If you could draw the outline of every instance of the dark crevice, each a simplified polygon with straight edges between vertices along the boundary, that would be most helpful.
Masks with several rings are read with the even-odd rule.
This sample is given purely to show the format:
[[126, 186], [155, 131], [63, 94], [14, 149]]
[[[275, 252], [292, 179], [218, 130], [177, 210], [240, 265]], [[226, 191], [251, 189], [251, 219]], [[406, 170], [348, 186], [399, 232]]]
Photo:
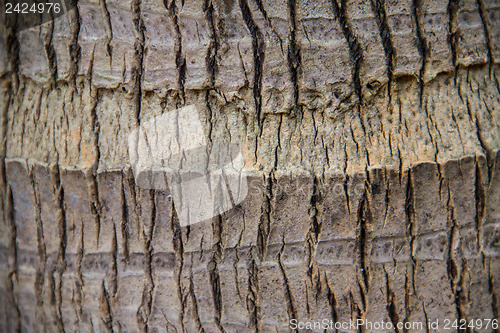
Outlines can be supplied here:
[[[347, 165], [344, 169], [344, 180], [343, 185], [344, 193], [346, 201], [347, 211], [348, 209], [348, 214], [351, 214], [349, 188], [349, 180], [350, 178], [347, 172]], [[346, 159], [347, 161], [347, 158]]]
[[56, 204], [59, 208], [58, 217], [59, 245], [57, 263], [58, 282], [54, 289], [57, 304], [56, 323], [59, 330], [65, 332], [64, 325], [62, 318], [62, 289], [63, 275], [66, 269], [66, 260], [67, 234], [67, 225], [65, 205], [64, 200], [65, 200], [64, 191], [61, 182], [59, 165], [58, 167], [58, 163], [54, 169], [54, 173], [55, 197]]
[[330, 286], [327, 280], [326, 283], [328, 289], [327, 294], [328, 303], [330, 307], [330, 312], [333, 322], [337, 322], [338, 320], [338, 308], [337, 310], [338, 304], [334, 293], [330, 287]]
[[110, 285], [111, 293], [113, 297], [116, 297], [118, 290], [118, 254], [117, 233], [117, 229], [115, 221], [113, 221], [113, 230], [112, 247], [111, 252], [112, 250], [112, 258], [110, 280]]
[[399, 333], [400, 332], [397, 326], [400, 321], [400, 319], [397, 310], [396, 297], [394, 292], [391, 288], [389, 282], [389, 276], [384, 265], [383, 270], [384, 268], [386, 283], [387, 311], [390, 319], [394, 327], [394, 331], [395, 333]]
[[111, 66], [112, 58], [112, 49], [111, 42], [113, 38], [112, 24], [111, 21], [110, 13], [107, 7], [106, 0], [99, 0], [99, 3], [101, 11], [103, 15], [104, 23], [106, 27], [107, 34], [106, 43], [106, 50], [107, 54], [110, 58], [110, 64]]
[[90, 210], [97, 228], [96, 241], [97, 247], [99, 247], [101, 223], [101, 211], [102, 209], [100, 201], [97, 174], [100, 158], [100, 142], [99, 144], [100, 126], [99, 119], [97, 113], [97, 107], [100, 103], [101, 95], [97, 90], [97, 96], [94, 100], [94, 104], [91, 110], [91, 118], [93, 138], [93, 144], [95, 155], [92, 167], [87, 173], [88, 185], [90, 201]]
[[294, 303], [290, 287], [288, 278], [281, 257], [282, 257], [283, 249], [284, 251], [285, 241], [283, 237], [283, 243], [279, 253], [278, 254], [278, 263], [283, 280], [283, 286], [285, 290], [285, 297], [288, 315], [290, 321], [295, 320], [297, 320], [297, 314]]
[[280, 48], [283, 55], [284, 54], [283, 45], [283, 41], [282, 39], [275, 29], [273, 24], [272, 23], [271, 19], [270, 19], [262, 1], [263, 0], [255, 0], [258, 8], [259, 10], [262, 14], [267, 23], [272, 30], [274, 34], [278, 39], [280, 44]]
[[259, 258], [261, 261], [263, 260], [267, 250], [267, 244], [269, 236], [270, 231], [271, 217], [270, 218], [271, 210], [271, 200], [273, 196], [273, 184], [274, 178], [272, 173], [266, 178], [265, 176], [264, 181], [268, 183], [265, 184], [264, 193], [264, 201], [263, 205], [261, 209], [261, 215], [258, 228], [257, 241], [257, 246]]
[[101, 315], [101, 319], [107, 332], [113, 332], [113, 324], [110, 300], [109, 294], [105, 287], [104, 280], [101, 286], [101, 296], [99, 300], [99, 308]]
[[45, 275], [47, 255], [46, 254], [46, 250], [43, 226], [41, 216], [41, 206], [40, 195], [36, 183], [35, 175], [32, 168], [30, 171], [30, 176], [33, 193], [35, 212], [35, 218], [37, 233], [37, 251], [39, 259], [36, 272], [34, 285], [37, 308], [36, 315], [41, 311], [42, 324], [46, 330], [46, 318], [43, 310], [44, 306], [44, 302], [43, 298]]
[[122, 242], [123, 253], [126, 264], [129, 262], [129, 255], [130, 257], [128, 241], [129, 237], [129, 216], [128, 203], [126, 199], [125, 190], [125, 175], [122, 175], [122, 180], [121, 189], [122, 187], [121, 196], [122, 218], [121, 224]]
[[168, 0], [164, 0], [164, 7], [168, 10], [173, 22], [175, 33], [175, 41], [176, 65], [178, 73], [178, 81], [179, 89], [181, 93], [182, 104], [184, 104], [186, 99], [185, 92], [186, 69], [187, 69], [185, 56], [183, 52], [183, 45], [182, 34], [180, 29], [180, 25], [178, 12], [178, 8], [176, 4], [176, 0], [171, 1], [170, 5], [168, 5]]
[[48, 22], [48, 32], [44, 42], [45, 51], [47, 56], [48, 61], [48, 65], [52, 83], [55, 85], [58, 79], [57, 61], [57, 57], [53, 43], [54, 26], [54, 22], [52, 20]]
[[[199, 311], [198, 300], [197, 301], [194, 285], [192, 271], [191, 271], [189, 279], [189, 294], [191, 295], [191, 299], [193, 306], [193, 310], [192, 308], [194, 318], [197, 326], [197, 331], [200, 333], [205, 333], [205, 331], [201, 322], [199, 315]], [[185, 332], [184, 328], [181, 332]], [[181, 303], [183, 304], [183, 302], [181, 299]]]
[[[369, 287], [369, 278], [366, 252], [367, 254], [367, 244], [368, 234], [367, 225], [371, 223], [371, 213], [368, 201], [367, 194], [367, 190], [365, 186], [365, 192], [364, 192], [359, 205], [357, 215], [358, 233], [357, 238], [357, 242], [359, 254], [359, 263], [361, 271], [361, 278], [362, 276], [361, 286], [362, 296], [366, 295], [368, 291]], [[366, 310], [365, 301], [363, 305]]]
[[488, 267], [488, 290], [492, 300], [492, 306], [493, 318], [499, 318], [500, 316], [500, 306], [497, 294], [495, 291], [495, 284], [494, 286], [495, 277], [498, 278], [498, 276], [496, 276], [492, 275], [491, 268], [491, 260]]
[[142, 230], [144, 241], [144, 256], [145, 282], [141, 304], [138, 310], [138, 319], [143, 326], [145, 332], [149, 331], [149, 325], [152, 311], [153, 293], [155, 287], [153, 275], [153, 269], [152, 265], [153, 259], [153, 249], [152, 244], [153, 234], [155, 227], [157, 210], [156, 205], [156, 198], [154, 190], [149, 190], [149, 199], [151, 206], [151, 220], [143, 227], [148, 228]]
[[[414, 256], [416, 243], [416, 237], [415, 233], [416, 229], [415, 222], [414, 196], [413, 173], [410, 167], [407, 172], [408, 177], [406, 186], [405, 201], [406, 232], [409, 243], [409, 249], [411, 261], [412, 280], [411, 281], [412, 285], [413, 293], [416, 293], [415, 282], [416, 266], [417, 262]], [[410, 288], [406, 288], [408, 297], [410, 296], [408, 293], [409, 289]]]
[[214, 7], [212, 0], [205, 0], [204, 3], [203, 9], [210, 33], [210, 41], [207, 52], [205, 60], [206, 60], [206, 67], [210, 77], [210, 82], [212, 89], [215, 85], [215, 80], [218, 69], [218, 57], [219, 47], [220, 47], [218, 34], [216, 30], [216, 19], [214, 16], [215, 12]]
[[388, 90], [389, 104], [391, 100], [391, 84], [393, 79], [394, 65], [396, 53], [395, 49], [392, 42], [392, 38], [387, 19], [387, 14], [385, 8], [385, 0], [371, 0], [372, 9], [375, 14], [376, 19], [386, 58], [387, 71], [388, 79], [388, 83], [387, 92]]
[[412, 0], [412, 15], [415, 23], [417, 40], [417, 48], [421, 57], [422, 64], [419, 73], [419, 80], [420, 90], [419, 94], [420, 104], [421, 106], [423, 103], [424, 85], [424, 77], [426, 69], [427, 62], [427, 58], [429, 53], [429, 48], [425, 37], [425, 33], [422, 27], [423, 25], [421, 22], [421, 0]]
[[485, 209], [485, 189], [483, 185], [483, 178], [480, 165], [476, 159], [475, 168], [475, 209], [475, 227], [478, 233], [477, 238], [478, 248], [481, 249], [482, 231], [482, 226]]
[[223, 241], [223, 223], [222, 216], [220, 215], [217, 217], [213, 218], [213, 235], [215, 242], [213, 249], [214, 254], [207, 267], [209, 273], [209, 277], [211, 286], [212, 296], [214, 304], [215, 315], [215, 321], [219, 329], [223, 332], [225, 332], [221, 324], [222, 304], [223, 304], [221, 290], [220, 276], [218, 267], [219, 263], [222, 259], [224, 246]]
[[458, 14], [459, 0], [449, 0], [447, 9], [449, 22], [448, 25], [448, 44], [449, 42], [452, 58], [452, 63], [455, 70], [455, 80], [457, 80], [458, 71], [457, 54], [457, 46], [459, 38], [459, 32], [457, 26], [457, 18]]
[[309, 277], [312, 279], [314, 258], [318, 242], [320, 231], [321, 233], [321, 221], [318, 221], [317, 214], [318, 211], [317, 204], [320, 200], [319, 179], [315, 176], [313, 176], [313, 189], [310, 200], [309, 216], [311, 217], [311, 223], [309, 231], [307, 237], [308, 258], [309, 262], [308, 273]]
[[491, 76], [493, 61], [493, 57], [492, 52], [493, 46], [491, 30], [487, 21], [488, 19], [488, 12], [485, 7], [484, 2], [483, 0], [477, 0], [477, 4], [480, 17], [482, 24], [483, 29], [485, 38], [486, 40], [486, 44], [488, 52], [488, 58], [490, 69], [490, 76]]
[[74, 10], [71, 11], [72, 18], [71, 19], [72, 22], [71, 27], [71, 33], [72, 37], [71, 42], [69, 47], [70, 59], [69, 80], [76, 88], [76, 79], [78, 74], [80, 58], [81, 58], [81, 48], [79, 44], [79, 37], [81, 25], [81, 19], [79, 11], [78, 5], [79, 4], [75, 3]]
[[254, 73], [253, 92], [257, 116], [257, 121], [260, 131], [262, 131], [262, 121], [261, 117], [262, 107], [262, 86], [263, 68], [265, 53], [265, 42], [264, 37], [260, 29], [255, 22], [250, 9], [248, 6], [247, 0], [239, 0], [239, 4], [243, 19], [252, 37], [252, 41], [254, 64]]
[[347, 0], [331, 0], [332, 6], [333, 4], [334, 13], [339, 23], [342, 30], [344, 36], [347, 42], [349, 47], [349, 51], [353, 67], [352, 70], [352, 80], [354, 85], [354, 89], [360, 103], [362, 102], [362, 91], [361, 86], [360, 73], [361, 65], [363, 60], [363, 56], [362, 49], [356, 36], [353, 30], [348, 21], [347, 16], [347, 12], [346, 8], [347, 4]]
[[299, 109], [299, 84], [298, 86], [299, 75], [301, 68], [301, 57], [300, 42], [297, 41], [296, 34], [296, 12], [297, 0], [288, 0], [288, 5], [290, 24], [290, 30], [288, 50], [287, 56], [288, 64], [289, 69], [293, 86], [293, 100], [294, 98], [293, 114], [295, 115]]
[[184, 266], [184, 247], [182, 237], [182, 231], [179, 220], [172, 200], [171, 207], [172, 214], [171, 223], [171, 227], [173, 235], [173, 244], [175, 255], [175, 264], [176, 262], [174, 273], [176, 278], [177, 288], [177, 294], [181, 307], [179, 314], [179, 320], [181, 327], [181, 331], [184, 332], [185, 330], [184, 324], [185, 308], [185, 304], [183, 295], [182, 280], [182, 273]]
[[19, 41], [17, 36], [18, 28], [17, 15], [6, 15], [4, 25], [5, 29], [4, 33], [6, 53], [8, 66], [11, 76], [11, 83], [10, 88], [12, 92], [17, 93], [19, 88], [20, 58], [20, 46]]
[[6, 221], [8, 222], [10, 235], [9, 244], [9, 269], [7, 281], [7, 291], [8, 291], [11, 304], [13, 310], [14, 318], [9, 318], [9, 322], [13, 323], [12, 329], [17, 333], [21, 333], [21, 313], [15, 294], [15, 286], [17, 282], [18, 262], [17, 232], [17, 228], [15, 220], [15, 212], [13, 194], [10, 185], [7, 185], [5, 210], [4, 212]]
[[[349, 291], [349, 300], [351, 316], [355, 322], [357, 319], [361, 319], [363, 318], [361, 309], [359, 307], [355, 301], [353, 296], [352, 291]], [[357, 325], [357, 333], [363, 333], [364, 331], [364, 327], [363, 325], [359, 325], [358, 327]]]
[[247, 309], [249, 313], [249, 319], [250, 327], [253, 328], [257, 332], [261, 332], [260, 318], [259, 297], [259, 281], [258, 277], [259, 273], [259, 269], [255, 260], [256, 259], [251, 259], [248, 265], [248, 294], [246, 302]]
[[143, 94], [142, 87], [142, 81], [144, 69], [145, 37], [145, 30], [146, 30], [141, 13], [141, 0], [132, 0], [132, 10], [133, 22], [136, 32], [136, 36], [134, 44], [134, 61], [131, 72], [132, 80], [134, 85], [133, 90], [133, 96], [135, 107], [135, 111], [136, 125], [139, 126], [141, 121], [142, 95]]
[[462, 290], [460, 283], [461, 278], [459, 275], [461, 270], [463, 272], [463, 267], [459, 269], [454, 255], [453, 244], [456, 238], [459, 237], [459, 232], [455, 217], [454, 208], [451, 202], [451, 195], [449, 185], [448, 187], [448, 200], [446, 205], [448, 212], [448, 220], [451, 225], [448, 231], [447, 240], [446, 265], [446, 270], [451, 292], [453, 293], [453, 299], [458, 322], [459, 320], [464, 319], [463, 306], [460, 295]]

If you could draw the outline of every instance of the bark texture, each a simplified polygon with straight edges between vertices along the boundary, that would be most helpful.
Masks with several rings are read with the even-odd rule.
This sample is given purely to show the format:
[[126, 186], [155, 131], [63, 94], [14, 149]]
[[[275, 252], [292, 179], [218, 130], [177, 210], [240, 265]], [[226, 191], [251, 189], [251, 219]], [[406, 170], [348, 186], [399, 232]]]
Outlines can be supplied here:
[[[0, 332], [106, 331], [211, 332], [288, 332], [291, 318], [302, 321], [328, 319], [343, 322], [360, 318], [373, 321], [410, 322], [451, 319], [499, 319], [500, 275], [500, 4], [495, 0], [325, 0], [313, 1], [237, 0], [131, 0], [82, 0], [67, 14], [38, 27], [17, 31], [15, 21], [5, 17], [0, 52], [1, 167], [0, 280]], [[169, 191], [146, 190], [136, 187], [127, 152], [127, 135], [142, 122], [178, 107], [195, 104], [209, 142], [228, 141], [242, 146], [249, 178], [249, 196], [231, 211], [205, 222], [181, 229]]]

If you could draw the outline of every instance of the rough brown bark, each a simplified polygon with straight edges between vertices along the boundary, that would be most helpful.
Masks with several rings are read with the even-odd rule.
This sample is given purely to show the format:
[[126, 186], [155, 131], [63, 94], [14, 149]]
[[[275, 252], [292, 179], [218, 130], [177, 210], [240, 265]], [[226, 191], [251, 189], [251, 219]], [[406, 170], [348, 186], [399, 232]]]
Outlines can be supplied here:
[[[500, 233], [500, 92], [498, 76], [500, 57], [500, 6], [496, 0], [427, 0], [215, 1], [149, 1], [84, 0], [68, 14], [38, 27], [16, 32], [15, 23], [5, 19], [0, 56], [1, 88], [0, 99], [1, 116], [0, 332], [36, 331], [287, 332], [290, 320], [311, 321], [325, 319], [344, 322], [354, 319], [417, 322], [440, 319], [499, 319]], [[127, 135], [143, 121], [185, 105], [197, 106], [209, 141], [229, 141], [241, 145], [249, 173], [249, 196], [234, 209], [209, 221], [181, 228], [169, 192], [136, 187], [127, 152]]]

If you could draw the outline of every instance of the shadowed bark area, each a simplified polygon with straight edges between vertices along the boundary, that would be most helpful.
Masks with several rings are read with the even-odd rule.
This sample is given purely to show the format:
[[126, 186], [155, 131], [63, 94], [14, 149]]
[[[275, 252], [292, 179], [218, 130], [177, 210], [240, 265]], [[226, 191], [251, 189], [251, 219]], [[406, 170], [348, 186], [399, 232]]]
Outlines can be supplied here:
[[[496, 0], [370, 0], [275, 1], [271, 0], [164, 0], [80, 0], [71, 12], [43, 25], [21, 31], [13, 18], [2, 16], [0, 59], [1, 160], [0, 169], [0, 332], [122, 331], [127, 332], [289, 332], [289, 320], [347, 322], [358, 319], [408, 323], [444, 320], [498, 319], [500, 287], [500, 85], [498, 77], [500, 57], [500, 6]], [[201, 223], [182, 228], [169, 190], [151, 190], [137, 187], [128, 152], [128, 134], [150, 119], [187, 105], [195, 105], [209, 145], [219, 141], [241, 146], [250, 189], [246, 199], [228, 212]], [[407, 332], [427, 331], [416, 327]], [[477, 332], [492, 332], [484, 327]]]

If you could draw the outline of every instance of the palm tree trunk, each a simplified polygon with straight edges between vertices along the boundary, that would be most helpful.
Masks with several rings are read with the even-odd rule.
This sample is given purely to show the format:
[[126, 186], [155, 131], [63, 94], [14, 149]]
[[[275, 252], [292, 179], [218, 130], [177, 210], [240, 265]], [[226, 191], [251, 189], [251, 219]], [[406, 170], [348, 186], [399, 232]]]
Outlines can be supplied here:
[[[422, 332], [438, 319], [441, 331], [456, 320], [474, 321], [475, 332], [499, 331], [485, 320], [499, 319], [500, 273], [500, 73], [500, 8], [496, 0], [370, 0], [328, 0], [310, 1], [240, 0], [148, 1], [80, 0], [68, 13], [36, 27], [20, 28], [14, 17], [4, 15], [0, 53], [1, 166], [0, 277], [0, 332], [108, 331], [209, 332], [272, 332], [305, 331], [295, 326], [324, 320], [341, 325], [358, 320], [395, 326], [390, 329], [340, 327], [339, 331]], [[203, 222], [183, 227], [171, 188], [139, 187], [129, 155], [128, 136], [149, 120], [188, 105], [195, 105], [208, 147], [217, 142], [237, 143], [244, 158], [248, 195], [232, 209]], [[311, 331], [323, 332], [325, 327], [314, 326]]]

